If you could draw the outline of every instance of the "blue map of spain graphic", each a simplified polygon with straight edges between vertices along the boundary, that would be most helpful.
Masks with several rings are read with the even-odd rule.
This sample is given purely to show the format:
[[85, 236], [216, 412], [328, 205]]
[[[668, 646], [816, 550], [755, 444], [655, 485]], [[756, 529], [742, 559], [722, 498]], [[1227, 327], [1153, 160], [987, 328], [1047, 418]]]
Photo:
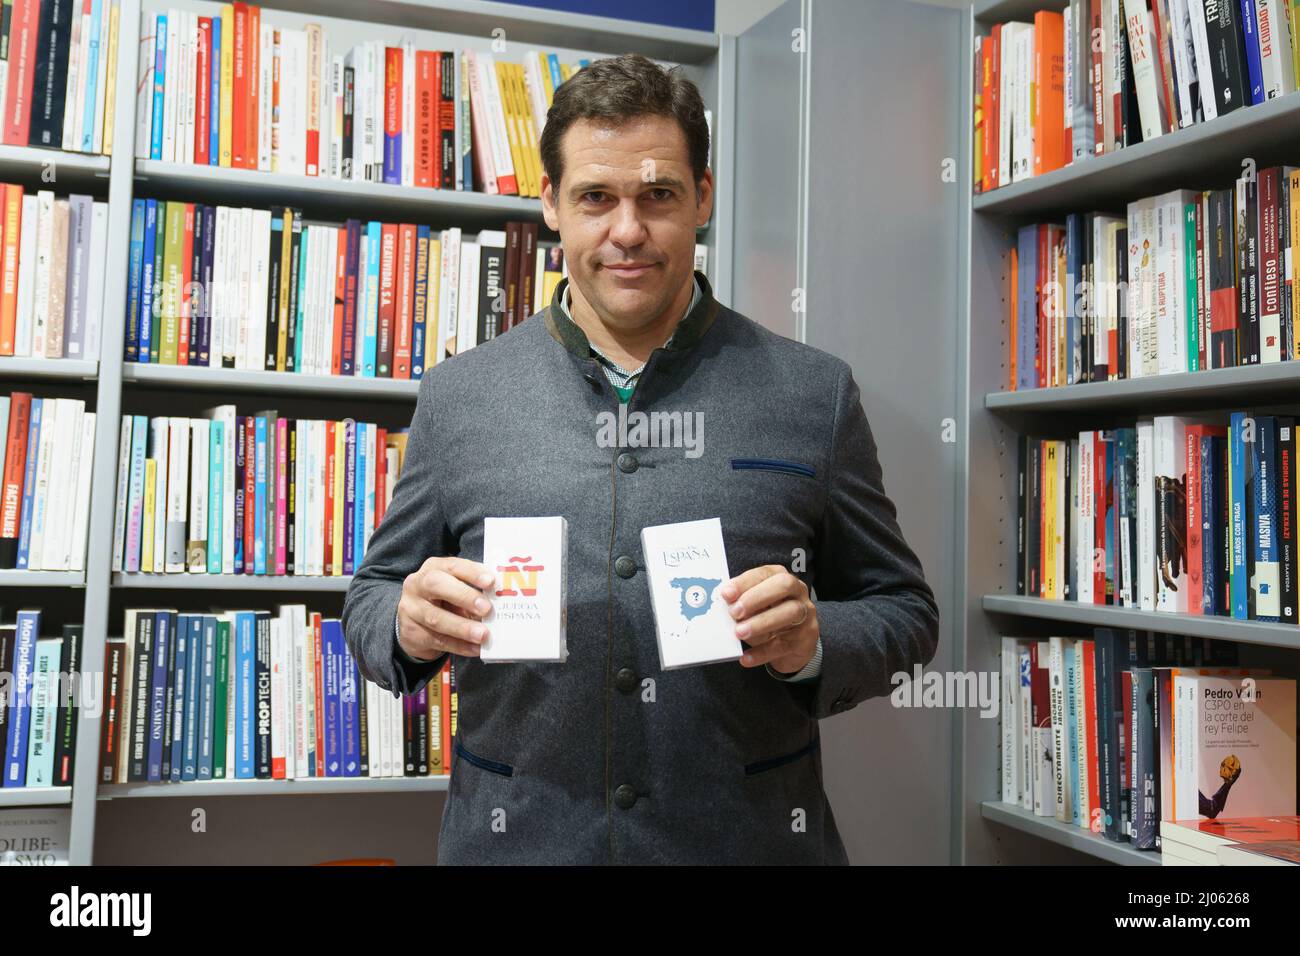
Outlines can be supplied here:
[[682, 615], [688, 621], [706, 614], [711, 604], [714, 590], [720, 583], [720, 579], [714, 579], [695, 577], [679, 577], [671, 580], [670, 585], [679, 591]]

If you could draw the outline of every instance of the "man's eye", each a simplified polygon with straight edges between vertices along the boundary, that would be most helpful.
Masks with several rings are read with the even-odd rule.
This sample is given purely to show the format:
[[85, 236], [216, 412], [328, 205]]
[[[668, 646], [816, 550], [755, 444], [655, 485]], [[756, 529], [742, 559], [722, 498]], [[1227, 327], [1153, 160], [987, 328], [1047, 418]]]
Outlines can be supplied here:
[[604, 197], [604, 192], [590, 191], [583, 194], [583, 199], [588, 199], [591, 197], [598, 197], [592, 200], [597, 202]]
[[653, 190], [656, 199], [661, 199], [666, 200], [672, 197], [672, 190], [665, 187], [660, 187]]

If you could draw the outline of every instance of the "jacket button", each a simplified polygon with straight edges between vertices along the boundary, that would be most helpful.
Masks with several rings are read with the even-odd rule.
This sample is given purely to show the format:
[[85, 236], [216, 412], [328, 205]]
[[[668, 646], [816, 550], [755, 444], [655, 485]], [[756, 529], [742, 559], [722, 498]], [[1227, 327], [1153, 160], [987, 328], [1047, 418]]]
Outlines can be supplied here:
[[633, 454], [625, 452], [619, 455], [617, 461], [618, 468], [625, 473], [632, 473], [636, 471], [638, 467], [638, 460]]
[[634, 576], [636, 572], [636, 563], [629, 555], [622, 555], [617, 558], [614, 565], [615, 573], [622, 578], [630, 578]]
[[623, 667], [617, 673], [615, 679], [615, 685], [617, 690], [625, 694], [633, 693], [638, 685], [637, 676], [631, 668]]
[[635, 803], [637, 799], [637, 794], [634, 788], [626, 783], [616, 788], [614, 795], [615, 802], [620, 809], [630, 809]]

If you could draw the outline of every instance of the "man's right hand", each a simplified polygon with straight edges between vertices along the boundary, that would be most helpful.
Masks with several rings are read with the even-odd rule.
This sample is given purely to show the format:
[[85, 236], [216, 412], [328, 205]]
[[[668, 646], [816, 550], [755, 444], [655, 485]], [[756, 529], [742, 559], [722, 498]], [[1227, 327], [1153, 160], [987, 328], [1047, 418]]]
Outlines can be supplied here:
[[487, 628], [481, 621], [491, 608], [481, 589], [490, 586], [496, 577], [481, 563], [457, 557], [429, 557], [418, 570], [405, 578], [398, 607], [399, 643], [404, 652], [415, 659], [431, 661], [445, 653], [478, 658], [480, 646], [487, 635]]

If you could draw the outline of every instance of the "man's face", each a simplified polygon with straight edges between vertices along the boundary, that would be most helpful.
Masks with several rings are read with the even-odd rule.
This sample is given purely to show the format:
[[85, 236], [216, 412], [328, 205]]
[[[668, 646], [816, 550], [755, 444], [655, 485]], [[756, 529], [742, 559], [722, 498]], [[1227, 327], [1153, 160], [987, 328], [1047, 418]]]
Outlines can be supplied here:
[[607, 323], [630, 331], [661, 319], [692, 277], [697, 226], [707, 223], [712, 207], [712, 175], [708, 170], [699, 184], [700, 198], [697, 202], [684, 133], [673, 118], [644, 114], [615, 129], [587, 119], [575, 122], [563, 136], [564, 176], [557, 189], [544, 174], [541, 181], [545, 222], [560, 233], [575, 299], [586, 303]]

